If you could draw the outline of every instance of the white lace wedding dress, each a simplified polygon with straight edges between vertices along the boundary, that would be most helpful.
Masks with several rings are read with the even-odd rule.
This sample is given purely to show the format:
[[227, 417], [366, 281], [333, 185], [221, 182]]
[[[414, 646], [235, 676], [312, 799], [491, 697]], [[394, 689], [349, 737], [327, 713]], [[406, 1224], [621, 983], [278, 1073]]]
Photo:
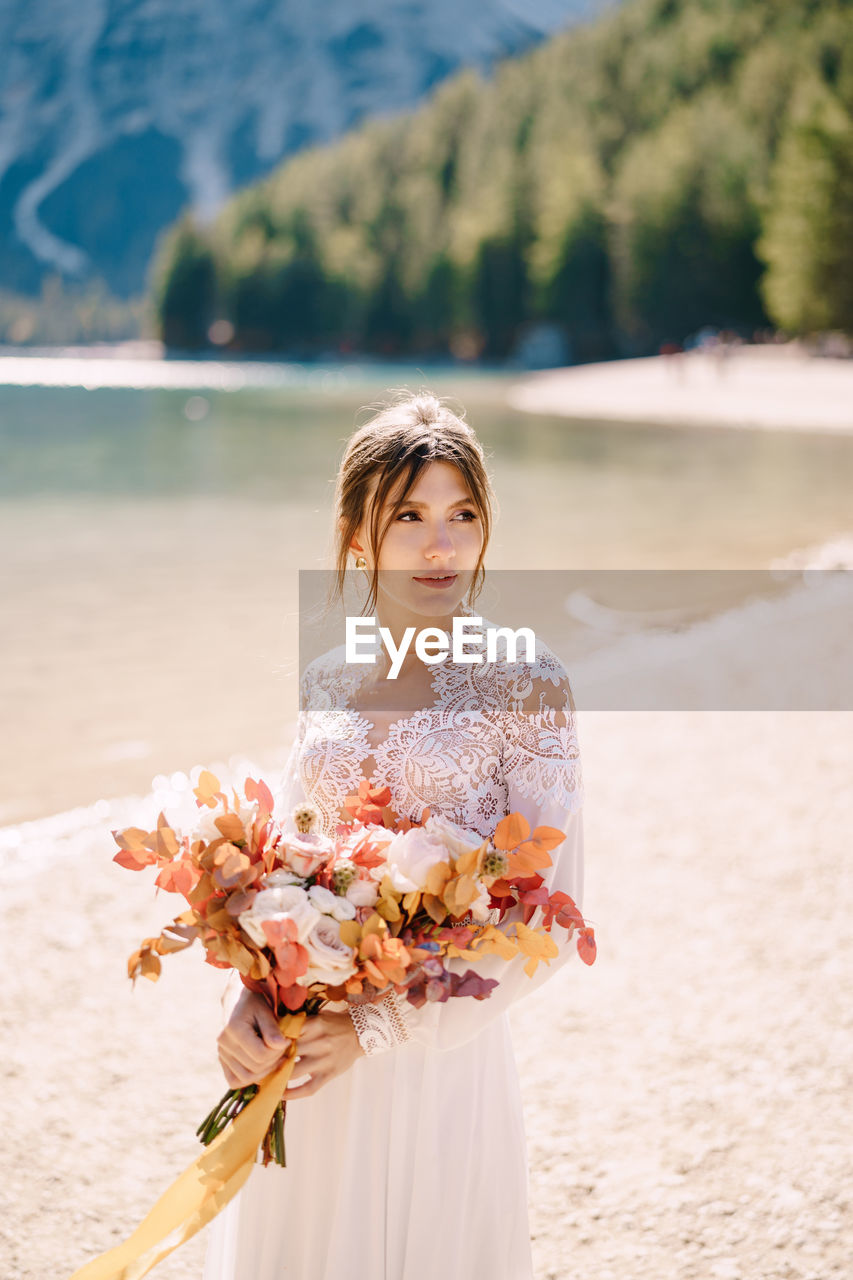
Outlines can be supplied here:
[[[521, 1102], [506, 1011], [511, 1003], [540, 984], [576, 951], [576, 942], [555, 926], [560, 955], [528, 978], [522, 958], [484, 957], [477, 970], [501, 981], [488, 999], [458, 998], [416, 1009], [395, 994], [354, 1021], [366, 1055], [312, 1096], [289, 1103], [286, 1120], [287, 1167], [255, 1165], [247, 1185], [211, 1225], [203, 1280], [517, 1280], [533, 1280], [527, 1205], [527, 1166]], [[324, 830], [332, 835], [342, 802], [357, 789], [364, 763], [375, 761], [374, 778], [390, 785], [394, 810], [418, 819], [423, 806], [485, 836], [507, 812], [521, 811], [530, 823], [567, 831], [545, 874], [547, 886], [568, 892], [581, 907], [583, 867], [582, 779], [573, 703], [566, 672], [550, 650], [539, 644], [535, 662], [437, 664], [432, 681], [435, 703], [391, 724], [381, 741], [372, 741], [373, 723], [354, 708], [354, 696], [367, 669], [343, 664], [343, 645], [311, 663], [303, 678], [298, 734], [288, 766], [287, 804], [306, 797], [320, 810]]]

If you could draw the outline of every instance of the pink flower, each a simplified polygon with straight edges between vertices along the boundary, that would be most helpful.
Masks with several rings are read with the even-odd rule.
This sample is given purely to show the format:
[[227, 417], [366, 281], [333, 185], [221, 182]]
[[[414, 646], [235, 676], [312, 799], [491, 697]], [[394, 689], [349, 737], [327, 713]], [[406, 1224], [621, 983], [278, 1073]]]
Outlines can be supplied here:
[[283, 837], [283, 845], [277, 851], [285, 866], [301, 877], [306, 878], [316, 873], [330, 858], [334, 852], [334, 843], [323, 835], [315, 833], [287, 835]]

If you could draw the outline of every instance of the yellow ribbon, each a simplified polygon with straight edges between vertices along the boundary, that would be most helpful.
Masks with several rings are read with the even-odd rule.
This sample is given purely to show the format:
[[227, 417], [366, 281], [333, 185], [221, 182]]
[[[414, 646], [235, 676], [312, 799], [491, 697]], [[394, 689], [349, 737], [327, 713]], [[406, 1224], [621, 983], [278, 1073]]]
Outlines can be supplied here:
[[160, 1261], [210, 1222], [238, 1192], [248, 1179], [259, 1147], [294, 1068], [297, 1042], [306, 1014], [288, 1014], [278, 1022], [283, 1034], [291, 1038], [283, 1064], [261, 1082], [258, 1091], [246, 1106], [164, 1193], [134, 1232], [125, 1242], [86, 1264], [74, 1273], [70, 1280], [140, 1280]]

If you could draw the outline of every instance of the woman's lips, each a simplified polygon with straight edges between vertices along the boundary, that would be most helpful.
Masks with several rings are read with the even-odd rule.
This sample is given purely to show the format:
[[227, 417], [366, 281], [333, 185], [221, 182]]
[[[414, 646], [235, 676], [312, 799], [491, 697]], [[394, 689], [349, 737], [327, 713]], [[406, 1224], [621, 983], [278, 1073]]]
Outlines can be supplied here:
[[457, 576], [456, 572], [436, 578], [434, 577], [415, 577], [414, 580], [434, 589], [440, 589], [450, 587], [455, 581]]

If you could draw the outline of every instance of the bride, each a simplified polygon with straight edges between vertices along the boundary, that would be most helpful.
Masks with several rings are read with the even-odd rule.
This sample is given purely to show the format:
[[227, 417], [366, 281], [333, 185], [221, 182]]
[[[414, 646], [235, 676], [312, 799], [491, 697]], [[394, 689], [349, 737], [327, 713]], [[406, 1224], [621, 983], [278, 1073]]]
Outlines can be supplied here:
[[[522, 958], [484, 957], [476, 969], [501, 983], [486, 1000], [459, 998], [415, 1008], [393, 991], [376, 1004], [333, 1005], [306, 1023], [287, 1100], [287, 1167], [255, 1165], [246, 1186], [211, 1225], [203, 1280], [477, 1280], [533, 1280], [527, 1211], [527, 1166], [521, 1102], [506, 1009], [556, 970], [576, 948], [555, 928], [560, 955], [529, 978]], [[364, 776], [389, 785], [394, 811], [417, 820], [424, 807], [486, 837], [509, 811], [567, 833], [544, 873], [549, 891], [564, 890], [582, 906], [582, 780], [572, 695], [565, 669], [539, 641], [531, 661], [424, 663], [409, 649], [396, 678], [394, 708], [388, 706], [388, 665], [346, 664], [343, 643], [312, 662], [303, 674], [298, 732], [287, 768], [285, 810], [304, 797], [316, 807], [324, 834], [333, 834], [344, 804]], [[430, 394], [401, 398], [358, 429], [348, 442], [337, 480], [335, 596], [341, 596], [350, 554], [370, 585], [366, 608], [399, 644], [408, 626], [451, 628], [454, 615], [469, 612], [482, 585], [494, 500], [481, 446], [469, 425]], [[287, 1044], [264, 1000], [244, 989], [219, 1040], [220, 1061], [231, 1088], [261, 1079], [277, 1065]], [[400, 705], [418, 709], [403, 717]]]

